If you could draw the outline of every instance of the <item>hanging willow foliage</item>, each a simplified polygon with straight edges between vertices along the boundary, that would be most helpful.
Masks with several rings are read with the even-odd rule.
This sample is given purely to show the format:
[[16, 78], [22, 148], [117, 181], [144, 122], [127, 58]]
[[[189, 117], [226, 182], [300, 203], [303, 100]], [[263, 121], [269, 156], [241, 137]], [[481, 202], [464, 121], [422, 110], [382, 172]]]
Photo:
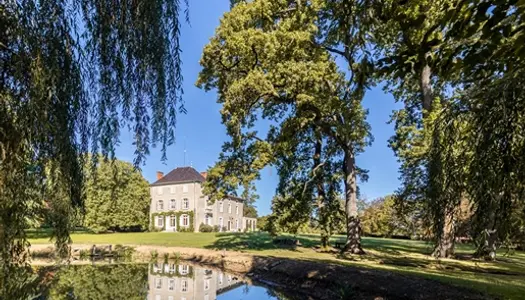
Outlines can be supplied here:
[[7, 0], [0, 3], [0, 254], [3, 269], [0, 273], [7, 275], [10, 267], [23, 265], [27, 259], [27, 244], [25, 231], [32, 222], [39, 220], [45, 211], [49, 212], [55, 226], [55, 234], [58, 252], [67, 256], [69, 237], [69, 216], [74, 206], [82, 207], [83, 157], [88, 151], [100, 152], [106, 156], [114, 156], [121, 126], [128, 126], [134, 135], [135, 165], [141, 166], [151, 146], [160, 145], [165, 159], [166, 147], [174, 142], [174, 131], [177, 112], [183, 112], [180, 46], [180, 13], [186, 6], [186, 20], [188, 3], [181, 4], [178, 0], [71, 0], [67, 1], [47, 0]]
[[433, 134], [440, 137], [431, 144], [431, 177], [429, 197], [436, 213], [433, 217], [436, 222], [445, 222], [443, 217], [452, 211], [450, 207], [457, 206], [462, 197], [468, 197], [473, 203], [472, 234], [478, 246], [477, 254], [494, 260], [498, 246], [515, 242], [513, 234], [516, 230], [512, 217], [525, 202], [525, 94], [523, 89], [525, 74], [519, 71], [486, 81], [466, 90], [457, 101], [442, 111], [441, 116], [437, 119]]

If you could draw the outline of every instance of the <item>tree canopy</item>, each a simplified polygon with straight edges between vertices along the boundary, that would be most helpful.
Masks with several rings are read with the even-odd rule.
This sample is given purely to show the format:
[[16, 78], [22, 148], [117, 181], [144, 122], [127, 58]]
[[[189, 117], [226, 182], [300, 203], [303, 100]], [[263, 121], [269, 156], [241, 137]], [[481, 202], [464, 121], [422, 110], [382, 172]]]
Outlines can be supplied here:
[[[360, 251], [356, 203], [357, 175], [359, 171], [355, 164], [355, 157], [370, 141], [369, 125], [365, 122], [366, 111], [361, 106], [362, 94], [356, 94], [348, 90], [348, 81], [336, 65], [335, 60], [324, 47], [314, 42], [320, 31], [317, 25], [318, 15], [324, 4], [321, 0], [308, 3], [260, 0], [235, 5], [231, 12], [226, 13], [209, 44], [205, 47], [201, 63], [203, 67], [197, 83], [202, 89], [218, 89], [218, 102], [223, 105], [221, 113], [231, 141], [225, 143], [218, 163], [208, 172], [210, 180], [205, 191], [218, 199], [259, 178], [259, 172], [269, 164], [276, 166], [280, 177], [279, 193], [286, 199], [298, 202], [297, 219], [300, 214], [308, 215], [315, 196], [321, 208], [340, 207], [336, 197], [341, 185], [345, 186], [351, 251]], [[260, 136], [253, 128], [259, 118], [269, 120], [271, 124], [267, 136]], [[330, 216], [321, 209], [319, 216]]]
[[88, 172], [86, 179], [86, 193], [84, 221], [83, 225], [88, 228], [95, 231], [118, 230], [133, 230], [147, 229], [149, 224], [149, 213], [150, 199], [149, 184], [138, 170], [136, 170], [132, 164], [118, 160], [106, 161], [102, 160], [98, 164], [94, 173], [87, 167]]

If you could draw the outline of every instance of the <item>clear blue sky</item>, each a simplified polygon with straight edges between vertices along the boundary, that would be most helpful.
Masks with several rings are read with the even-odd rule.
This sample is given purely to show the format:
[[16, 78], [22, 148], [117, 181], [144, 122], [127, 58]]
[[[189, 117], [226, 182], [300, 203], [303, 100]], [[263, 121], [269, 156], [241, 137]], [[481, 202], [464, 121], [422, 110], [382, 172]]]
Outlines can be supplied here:
[[[150, 182], [154, 182], [157, 170], [167, 173], [174, 168], [184, 164], [183, 150], [185, 144], [187, 150], [186, 165], [190, 164], [199, 171], [205, 170], [216, 162], [223, 143], [227, 138], [224, 126], [221, 124], [220, 107], [216, 102], [216, 95], [214, 91], [207, 93], [195, 87], [195, 82], [200, 69], [199, 60], [203, 48], [213, 34], [224, 12], [229, 11], [229, 0], [195, 0], [190, 2], [190, 12], [191, 26], [183, 25], [181, 38], [184, 82], [186, 115], [180, 114], [178, 118], [176, 132], [176, 143], [168, 149], [166, 165], [162, 163], [160, 149], [152, 149], [151, 153], [142, 169], [144, 177]], [[357, 162], [360, 167], [369, 170], [369, 181], [360, 185], [362, 193], [370, 200], [393, 192], [399, 186], [398, 175], [398, 164], [391, 150], [387, 146], [387, 140], [393, 133], [393, 126], [387, 123], [393, 110], [399, 108], [401, 104], [396, 104], [392, 96], [384, 93], [381, 88], [377, 87], [369, 91], [364, 100], [364, 106], [369, 109], [368, 121], [371, 125], [375, 140], [372, 146], [367, 148], [365, 153], [358, 156]], [[278, 178], [275, 170], [266, 169], [261, 175], [261, 180], [256, 184], [260, 198], [256, 204], [260, 215], [270, 214], [270, 204], [276, 188]], [[129, 132], [122, 132], [121, 143], [117, 150], [117, 158], [132, 162], [134, 149], [131, 143], [132, 137]]]

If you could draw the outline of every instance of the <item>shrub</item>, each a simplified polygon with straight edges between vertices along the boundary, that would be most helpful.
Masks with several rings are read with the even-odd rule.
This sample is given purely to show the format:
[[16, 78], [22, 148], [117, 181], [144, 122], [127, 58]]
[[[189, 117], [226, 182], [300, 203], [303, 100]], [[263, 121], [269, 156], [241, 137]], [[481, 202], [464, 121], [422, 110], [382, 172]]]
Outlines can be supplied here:
[[206, 225], [208, 224], [201, 223], [199, 229], [200, 232], [212, 232], [214, 229], [215, 228], [210, 225]]

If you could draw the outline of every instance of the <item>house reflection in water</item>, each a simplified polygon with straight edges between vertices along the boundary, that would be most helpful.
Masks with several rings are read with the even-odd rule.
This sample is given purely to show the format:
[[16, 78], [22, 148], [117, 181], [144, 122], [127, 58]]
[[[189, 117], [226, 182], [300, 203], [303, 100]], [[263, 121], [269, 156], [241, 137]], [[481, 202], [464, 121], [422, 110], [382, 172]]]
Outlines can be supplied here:
[[240, 286], [245, 283], [233, 275], [227, 274], [219, 271], [201, 268], [194, 268], [193, 266], [170, 263], [155, 263], [149, 265], [148, 281], [149, 291], [147, 300], [215, 300], [217, 296], [224, 292]]

